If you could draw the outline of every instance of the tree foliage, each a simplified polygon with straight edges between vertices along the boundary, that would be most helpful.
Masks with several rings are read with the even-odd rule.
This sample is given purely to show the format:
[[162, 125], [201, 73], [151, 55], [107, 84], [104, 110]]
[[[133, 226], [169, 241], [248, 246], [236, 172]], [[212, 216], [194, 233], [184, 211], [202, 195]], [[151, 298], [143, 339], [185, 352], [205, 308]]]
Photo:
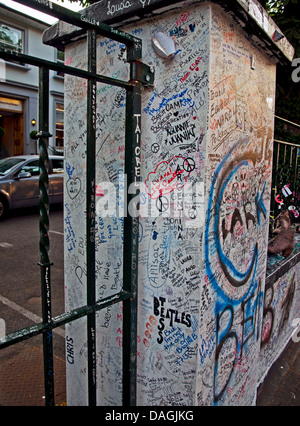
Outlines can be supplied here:
[[295, 48], [295, 57], [300, 57], [300, 4], [299, 0], [269, 0], [267, 3], [267, 9], [269, 13], [274, 20], [287, 38]]
[[[258, 0], [266, 9], [272, 18], [295, 49], [295, 58], [300, 58], [300, 0]], [[296, 69], [288, 65], [285, 66], [277, 65], [277, 84], [276, 115], [289, 120], [300, 125], [300, 82], [297, 83], [292, 80], [292, 72]], [[288, 124], [276, 119], [275, 126], [275, 139], [277, 139], [293, 143], [300, 144], [300, 135], [299, 128]]]
[[[293, 195], [284, 200], [284, 208], [293, 205], [300, 211], [299, 185], [300, 185], [299, 162], [299, 148], [282, 144], [276, 172], [273, 176], [272, 188], [277, 188], [276, 194], [281, 194], [281, 191], [285, 184], [290, 184]], [[295, 58], [300, 58], [300, 0], [262, 0], [261, 3], [267, 10], [280, 29], [295, 49]], [[292, 78], [293, 67], [288, 65], [285, 66], [277, 65], [276, 115], [295, 123], [300, 124], [300, 82], [296, 83]], [[275, 119], [275, 135], [274, 139], [300, 145], [300, 130], [299, 128], [279, 119]], [[281, 211], [278, 204], [273, 199], [273, 205], [275, 216]]]

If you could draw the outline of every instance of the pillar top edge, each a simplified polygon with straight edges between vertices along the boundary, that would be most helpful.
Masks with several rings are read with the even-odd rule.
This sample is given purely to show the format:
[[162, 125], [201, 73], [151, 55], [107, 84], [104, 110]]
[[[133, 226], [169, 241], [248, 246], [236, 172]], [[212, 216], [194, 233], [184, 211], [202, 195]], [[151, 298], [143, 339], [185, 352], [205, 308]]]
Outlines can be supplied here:
[[[179, 0], [100, 0], [100, 1], [81, 11], [80, 13], [85, 16], [115, 27], [122, 27], [130, 23], [136, 22], [152, 16], [156, 16], [167, 11], [179, 9], [193, 5], [210, 5], [217, 4], [222, 7], [225, 13], [230, 15], [234, 20], [238, 24], [245, 30], [255, 43], [268, 52], [273, 57], [275, 61], [284, 64], [289, 64], [293, 59], [295, 52], [293, 47], [267, 12], [257, 0], [213, 0], [209, 1], [201, 0], [189, 0], [185, 1]], [[43, 39], [44, 43], [58, 48], [62, 51], [66, 44], [72, 43], [77, 36], [81, 35], [85, 31], [73, 25], [60, 21], [44, 32]]]

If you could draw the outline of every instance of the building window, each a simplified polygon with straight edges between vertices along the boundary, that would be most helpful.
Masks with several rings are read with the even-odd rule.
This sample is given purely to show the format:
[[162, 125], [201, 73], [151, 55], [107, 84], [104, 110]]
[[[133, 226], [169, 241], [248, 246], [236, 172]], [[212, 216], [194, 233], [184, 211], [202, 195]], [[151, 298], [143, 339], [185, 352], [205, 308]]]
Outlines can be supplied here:
[[4, 23], [0, 22], [0, 42], [3, 47], [12, 51], [19, 53], [24, 53], [24, 31], [11, 26]]
[[64, 143], [64, 105], [61, 103], [57, 102], [56, 105], [56, 122], [55, 131], [56, 145], [55, 149], [57, 153], [63, 153]]

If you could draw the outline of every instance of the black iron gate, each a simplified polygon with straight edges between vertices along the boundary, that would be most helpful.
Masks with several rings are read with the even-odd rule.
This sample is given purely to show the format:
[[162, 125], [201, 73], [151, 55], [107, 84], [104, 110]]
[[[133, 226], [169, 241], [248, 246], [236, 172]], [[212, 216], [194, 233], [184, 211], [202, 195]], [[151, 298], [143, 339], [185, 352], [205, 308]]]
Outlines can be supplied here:
[[[87, 31], [88, 55], [88, 70], [86, 71], [2, 49], [0, 42], [0, 57], [6, 61], [16, 61], [39, 67], [39, 120], [40, 130], [37, 136], [39, 143], [40, 173], [40, 257], [42, 305], [42, 323], [13, 332], [0, 340], [0, 350], [38, 335], [43, 334], [45, 391], [46, 405], [51, 406], [55, 405], [54, 394], [53, 329], [87, 316], [88, 378], [88, 394], [89, 405], [97, 405], [96, 390], [97, 385], [96, 362], [96, 312], [116, 303], [123, 302], [123, 406], [136, 405], [137, 318], [137, 272], [139, 218], [124, 217], [124, 246], [123, 265], [131, 265], [131, 268], [124, 269], [123, 288], [119, 293], [101, 300], [96, 300], [95, 265], [95, 229], [96, 207], [95, 199], [96, 117], [96, 86], [98, 82], [126, 89], [125, 173], [129, 181], [134, 182], [140, 179], [136, 174], [135, 164], [140, 140], [135, 133], [136, 119], [141, 116], [141, 91], [143, 86], [154, 85], [154, 70], [141, 62], [142, 48], [141, 40], [126, 33], [46, 0], [15, 0], [20, 3], [82, 28]], [[51, 136], [49, 132], [49, 69], [82, 78], [88, 80], [87, 105], [87, 197], [86, 207], [87, 263], [87, 300], [86, 305], [70, 312], [64, 313], [56, 317], [52, 317], [51, 300], [51, 262], [49, 256], [49, 209], [48, 186], [48, 140]], [[128, 82], [98, 75], [96, 69], [96, 38], [98, 34], [125, 44], [127, 48], [127, 61], [130, 65], [130, 78]], [[127, 201], [129, 205], [133, 196], [129, 194]]]

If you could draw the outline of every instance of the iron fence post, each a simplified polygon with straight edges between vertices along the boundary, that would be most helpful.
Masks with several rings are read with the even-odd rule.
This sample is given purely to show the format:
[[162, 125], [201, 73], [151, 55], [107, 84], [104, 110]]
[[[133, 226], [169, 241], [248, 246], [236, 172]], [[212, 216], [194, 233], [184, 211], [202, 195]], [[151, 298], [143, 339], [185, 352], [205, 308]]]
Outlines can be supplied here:
[[140, 191], [139, 187], [140, 179], [141, 149], [141, 95], [142, 83], [136, 82], [135, 87], [131, 90], [127, 90], [126, 107], [126, 130], [125, 153], [125, 175], [127, 176], [128, 186], [133, 185], [137, 191], [128, 191], [126, 205], [134, 207], [132, 212], [128, 207], [127, 214], [124, 218], [124, 231], [123, 276], [124, 283], [123, 289], [131, 294], [131, 298], [123, 302], [123, 401], [123, 406], [136, 406], [136, 385], [137, 363], [137, 306], [138, 284], [139, 228], [139, 204], [133, 205], [132, 201]]
[[[88, 82], [87, 105], [87, 177], [86, 186], [87, 184], [87, 194], [86, 198], [87, 206], [87, 305], [94, 306], [96, 302], [95, 254], [95, 240], [96, 218], [95, 182], [96, 176], [96, 80], [91, 78]], [[88, 356], [88, 380], [89, 402], [89, 406], [95, 406], [97, 402], [96, 392], [97, 388], [96, 375], [96, 318], [95, 311], [87, 315]], [[96, 30], [88, 30], [88, 72], [96, 74]]]
[[[39, 123], [40, 131], [36, 137], [39, 141], [40, 193], [40, 254], [42, 309], [42, 322], [12, 333], [0, 340], [0, 350], [37, 335], [43, 334], [45, 397], [47, 406], [54, 406], [53, 329], [83, 317], [87, 317], [88, 363], [88, 405], [97, 405], [96, 335], [96, 313], [106, 307], [123, 302], [123, 373], [123, 405], [135, 407], [137, 398], [136, 391], [137, 363], [137, 314], [138, 272], [139, 220], [138, 206], [136, 206], [137, 215], [124, 216], [124, 251], [123, 255], [124, 285], [121, 292], [97, 301], [96, 296], [95, 254], [96, 216], [96, 104], [97, 82], [123, 88], [127, 93], [126, 100], [125, 171], [129, 183], [135, 185], [137, 194], [139, 192], [141, 153], [141, 92], [143, 86], [151, 86], [154, 82], [154, 69], [140, 62], [142, 54], [142, 43], [140, 39], [97, 21], [88, 19], [80, 14], [68, 10], [50, 1], [30, 0], [15, 0], [19, 3], [30, 6], [70, 23], [81, 27], [87, 31], [88, 41], [88, 71], [82, 70], [0, 48], [1, 57], [8, 61], [19, 61], [39, 67]], [[50, 245], [49, 238], [49, 210], [48, 141], [51, 136], [49, 132], [49, 70], [59, 71], [88, 80], [87, 109], [87, 136], [86, 207], [87, 271], [87, 304], [52, 319], [51, 298], [51, 265], [49, 254]], [[96, 58], [97, 52], [96, 40], [97, 33], [123, 43], [127, 46], [127, 62], [130, 62], [130, 81], [124, 81], [97, 74]], [[136, 194], [129, 192], [126, 206], [131, 206]]]
[[43, 324], [47, 326], [43, 334], [44, 368], [45, 392], [45, 401], [47, 406], [54, 406], [54, 379], [53, 356], [53, 336], [52, 327], [51, 290], [51, 265], [49, 255], [50, 244], [49, 239], [49, 188], [48, 165], [49, 161], [47, 145], [48, 139], [51, 136], [49, 132], [49, 68], [41, 67], [39, 71], [39, 123], [41, 131], [37, 136], [39, 140], [39, 161], [40, 175], [39, 179], [40, 199], [39, 205], [40, 209], [40, 222], [39, 226], [40, 234], [40, 261], [39, 265], [41, 269], [42, 314]]

